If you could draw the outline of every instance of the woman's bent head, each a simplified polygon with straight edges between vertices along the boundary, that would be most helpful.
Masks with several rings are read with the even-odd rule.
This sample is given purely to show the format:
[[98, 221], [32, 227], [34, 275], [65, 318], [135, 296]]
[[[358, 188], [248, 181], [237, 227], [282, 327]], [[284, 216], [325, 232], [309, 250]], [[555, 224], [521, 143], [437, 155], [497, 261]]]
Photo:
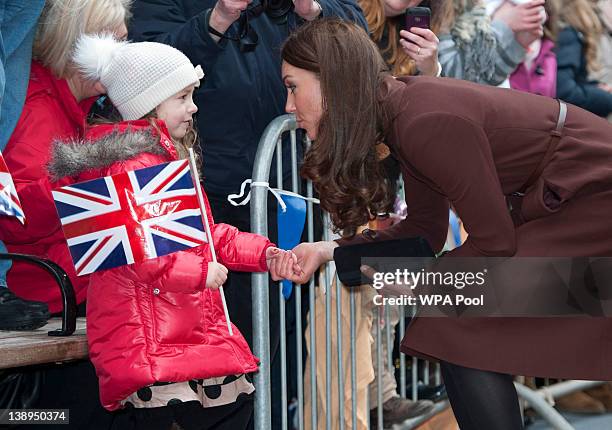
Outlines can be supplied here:
[[388, 205], [390, 199], [375, 147], [383, 138], [384, 114], [377, 97], [383, 80], [388, 75], [387, 68], [376, 46], [362, 28], [351, 23], [334, 19], [321, 19], [306, 24], [289, 36], [282, 49], [283, 69], [283, 79], [288, 90], [287, 111], [295, 114], [300, 125], [314, 141], [304, 160], [302, 175], [312, 180], [320, 195], [322, 207], [330, 213], [334, 226], [348, 234], [353, 234], [358, 227], [365, 224]]

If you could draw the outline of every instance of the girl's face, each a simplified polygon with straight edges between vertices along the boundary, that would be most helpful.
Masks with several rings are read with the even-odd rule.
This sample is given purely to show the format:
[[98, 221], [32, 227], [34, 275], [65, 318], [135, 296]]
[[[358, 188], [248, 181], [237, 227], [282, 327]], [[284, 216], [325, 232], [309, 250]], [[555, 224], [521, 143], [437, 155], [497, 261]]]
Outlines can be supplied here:
[[307, 135], [311, 140], [315, 140], [318, 134], [319, 123], [323, 110], [323, 106], [320, 83], [319, 79], [315, 73], [295, 67], [283, 61], [282, 68], [283, 81], [288, 90], [288, 95], [286, 105], [286, 112], [295, 114], [297, 119], [298, 127], [306, 130]]
[[192, 98], [195, 85], [191, 85], [178, 93], [162, 102], [156, 109], [157, 117], [164, 121], [173, 139], [182, 139], [185, 135], [192, 122], [192, 115], [197, 112], [198, 108], [194, 103]]

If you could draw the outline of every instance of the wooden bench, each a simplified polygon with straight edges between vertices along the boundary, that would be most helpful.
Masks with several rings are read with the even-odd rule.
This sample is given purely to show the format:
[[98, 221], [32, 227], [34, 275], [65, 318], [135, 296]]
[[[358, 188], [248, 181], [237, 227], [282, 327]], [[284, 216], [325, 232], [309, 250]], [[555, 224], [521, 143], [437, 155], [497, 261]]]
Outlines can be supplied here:
[[61, 318], [51, 318], [46, 326], [33, 331], [0, 331], [0, 369], [3, 369], [48, 363], [54, 363], [87, 358], [88, 352], [86, 333], [86, 318], [77, 318], [76, 331], [70, 336], [63, 337], [49, 336], [47, 332], [62, 327]]

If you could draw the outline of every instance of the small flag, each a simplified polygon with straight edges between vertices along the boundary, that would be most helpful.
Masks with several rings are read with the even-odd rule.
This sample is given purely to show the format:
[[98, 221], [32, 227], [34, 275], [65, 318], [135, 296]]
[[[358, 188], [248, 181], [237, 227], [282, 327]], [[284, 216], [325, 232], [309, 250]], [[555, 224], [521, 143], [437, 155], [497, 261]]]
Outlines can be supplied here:
[[102, 270], [142, 261], [198, 246], [208, 242], [202, 220], [201, 211], [191, 174], [188, 160], [179, 160], [58, 188], [52, 191], [56, 206], [77, 274], [83, 275]]
[[0, 152], [0, 215], [15, 216], [23, 225], [25, 221], [25, 216], [21, 205], [17, 195], [15, 187], [7, 166]]

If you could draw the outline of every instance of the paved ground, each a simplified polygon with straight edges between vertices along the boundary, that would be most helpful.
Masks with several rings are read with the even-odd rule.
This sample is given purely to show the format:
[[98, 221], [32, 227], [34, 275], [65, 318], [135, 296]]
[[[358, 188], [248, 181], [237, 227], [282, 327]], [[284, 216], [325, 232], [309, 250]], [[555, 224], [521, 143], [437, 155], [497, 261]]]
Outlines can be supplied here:
[[[608, 430], [612, 429], [612, 414], [596, 415], [588, 415], [568, 414], [564, 413], [563, 415], [576, 430]], [[528, 426], [525, 430], [552, 430], [553, 428], [544, 421], [540, 419], [533, 424]]]

